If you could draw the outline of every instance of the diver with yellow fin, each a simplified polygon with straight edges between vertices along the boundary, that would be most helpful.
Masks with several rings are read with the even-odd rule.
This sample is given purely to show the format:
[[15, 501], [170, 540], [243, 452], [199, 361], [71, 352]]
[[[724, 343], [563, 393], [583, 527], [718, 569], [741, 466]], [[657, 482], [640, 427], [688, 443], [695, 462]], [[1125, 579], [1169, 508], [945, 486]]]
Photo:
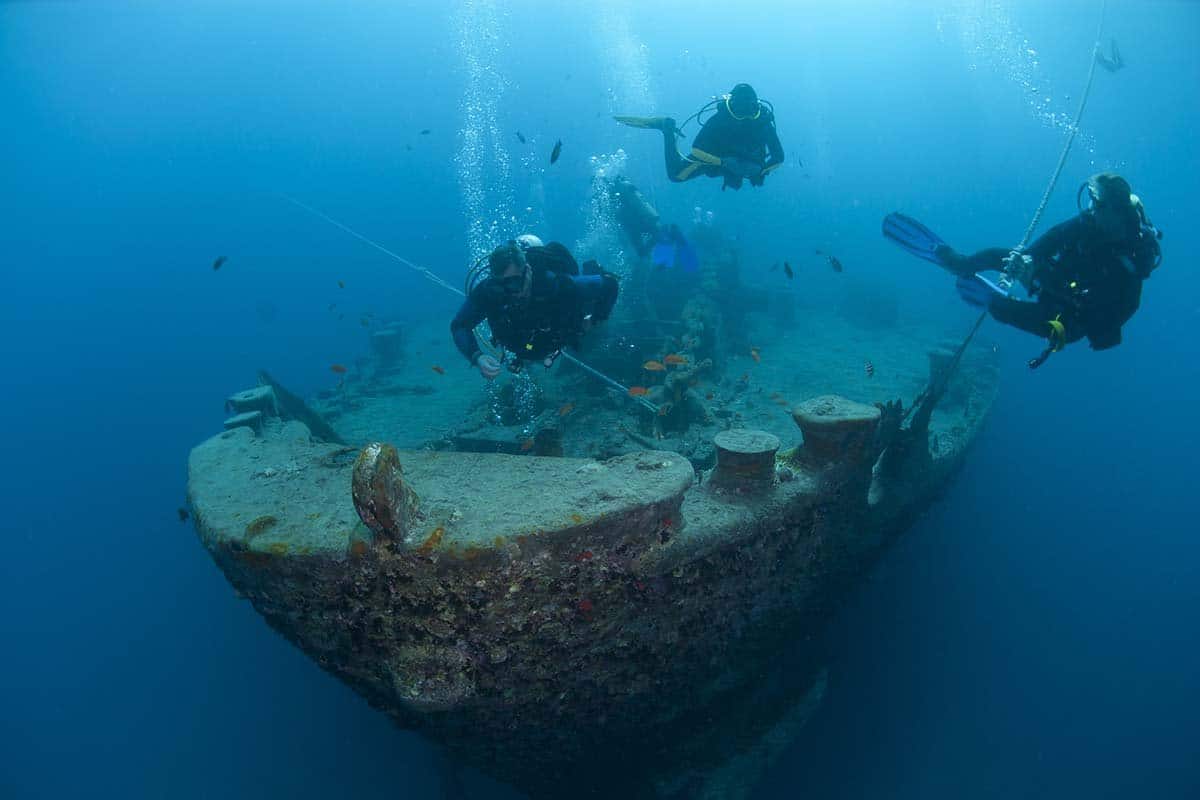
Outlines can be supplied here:
[[[1047, 348], [1028, 364], [1034, 369], [1065, 345], [1086, 337], [1093, 350], [1109, 349], [1121, 343], [1121, 328], [1139, 308], [1143, 283], [1161, 263], [1160, 231], [1151, 224], [1143, 204], [1124, 178], [1110, 171], [1094, 175], [1080, 187], [1076, 200], [1080, 214], [1053, 227], [1024, 250], [993, 248], [962, 256], [921, 223], [900, 213], [889, 214], [883, 221], [883, 236], [912, 254], [936, 264], [957, 276], [957, 291], [968, 304], [987, 310], [997, 321], [1048, 338]], [[1019, 283], [1031, 299], [1016, 298], [1010, 289]]]
[[[712, 100], [677, 127], [672, 117], [648, 117], [614, 116], [618, 122], [633, 127], [654, 129], [662, 132], [668, 178], [673, 182], [683, 182], [699, 176], [724, 178], [722, 188], [740, 189], [746, 179], [754, 186], [761, 186], [767, 175], [784, 163], [784, 152], [777, 133], [773, 106], [767, 101], [759, 99], [754, 89], [748, 84], [739, 83], [727, 94]], [[693, 142], [690, 153], [686, 156], [679, 153], [675, 139], [693, 118], [702, 124]], [[712, 115], [701, 122], [700, 116], [711, 111]]]

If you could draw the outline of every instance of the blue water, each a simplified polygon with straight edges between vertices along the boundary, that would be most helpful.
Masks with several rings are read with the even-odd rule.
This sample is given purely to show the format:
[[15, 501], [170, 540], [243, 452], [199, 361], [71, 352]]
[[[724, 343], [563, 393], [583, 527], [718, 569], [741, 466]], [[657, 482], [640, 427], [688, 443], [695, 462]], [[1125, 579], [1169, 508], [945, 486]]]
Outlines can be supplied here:
[[[925, 220], [964, 249], [1019, 240], [1053, 167], [1085, 80], [1099, 3], [783, 4], [696, 14], [694, 5], [459, 3], [443, 13], [377, 1], [344, 12], [329, 4], [0, 2], [0, 225], [4, 547], [0, 572], [0, 797], [438, 797], [434, 751], [397, 729], [276, 635], [231, 590], [174, 509], [183, 502], [187, 449], [220, 428], [221, 399], [266, 366], [305, 393], [329, 385], [328, 364], [363, 354], [355, 316], [338, 323], [326, 306], [375, 307], [408, 320], [449, 317], [455, 297], [280, 200], [281, 191], [315, 204], [457, 284], [495, 219], [505, 237], [523, 225], [570, 243], [588, 235], [589, 158], [625, 149], [628, 173], [670, 218], [685, 219], [700, 205], [744, 246], [744, 263], [766, 265], [804, 247], [823, 246], [953, 332], [970, 323], [944, 276], [890, 247], [878, 236], [879, 218], [897, 207]], [[1194, 3], [1111, 2], [1106, 23], [1129, 64], [1120, 74], [1098, 73], [1080, 136], [1046, 214], [1050, 223], [1074, 213], [1074, 189], [1091, 172], [1113, 167], [1128, 176], [1165, 234], [1165, 256], [1119, 349], [1097, 354], [1078, 344], [1034, 374], [1023, 367], [1040, 343], [989, 323], [1003, 359], [1002, 394], [964, 472], [852, 597], [830, 628], [831, 686], [820, 712], [761, 787], [758, 797], [1200, 797], [1200, 572], [1194, 520], [1200, 278], [1196, 277], [1200, 10]], [[611, 125], [609, 113], [687, 113], [742, 79], [774, 102], [790, 163], [759, 190], [721, 193], [713, 183], [667, 184], [656, 136]], [[494, 131], [496, 143], [472, 161], [462, 131]], [[479, 796], [512, 796], [475, 778]], [[564, 156], [552, 169], [544, 162], [557, 138]]]

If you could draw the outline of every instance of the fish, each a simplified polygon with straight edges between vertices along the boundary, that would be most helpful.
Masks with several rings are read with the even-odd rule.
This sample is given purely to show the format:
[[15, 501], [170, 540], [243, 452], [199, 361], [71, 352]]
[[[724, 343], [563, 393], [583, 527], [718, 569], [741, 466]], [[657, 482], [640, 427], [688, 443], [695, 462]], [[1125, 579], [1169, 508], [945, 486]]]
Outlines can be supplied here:
[[595, 556], [592, 552], [588, 550], [584, 550], [575, 556], [574, 560], [578, 563], [584, 561], [590, 560]]
[[334, 364], [329, 368], [332, 372], [339, 375], [343, 375], [347, 373], [347, 367], [341, 364]]
[[212, 264], [212, 269], [215, 271], [219, 270], [227, 261], [227, 256], [222, 255], [217, 257]]
[[438, 365], [431, 365], [431, 370], [440, 375], [445, 375], [445, 369]]
[[758, 348], [751, 348], [750, 353], [751, 356], [756, 363], [761, 363], [761, 357]]
[[550, 164], [554, 164], [558, 160], [561, 153], [562, 147], [562, 140], [557, 140], [550, 157]]
[[587, 617], [592, 613], [594, 607], [592, 602], [588, 599], [583, 599], [577, 602], [577, 609], [582, 616]]
[[431, 129], [426, 128], [428, 129], [422, 129], [419, 134], [420, 135], [427, 135], [431, 133]]
[[671, 365], [685, 365], [689, 362], [686, 357], [673, 353], [665, 356], [663, 360], [664, 364]]
[[769, 270], [769, 272], [774, 272], [778, 270], [780, 266], [778, 262], [774, 262], [776, 263], [773, 263]]
[[337, 304], [335, 303], [331, 303], [328, 307], [328, 311], [331, 312], [336, 308]]
[[739, 381], [744, 383], [748, 383], [750, 378], [749, 373], [744, 373], [739, 379]]
[[864, 365], [864, 370], [866, 377], [870, 378], [874, 377], [875, 372], [875, 368], [873, 364], [870, 360], [865, 360]]
[[520, 143], [525, 144], [527, 141], [525, 136], [519, 131], [517, 131], [516, 136]]
[[714, 399], [714, 395], [715, 396], [713, 392], [707, 392], [705, 396], [705, 399], [710, 401]]
[[521, 441], [520, 446], [520, 450], [523, 452], [527, 452], [533, 448], [535, 443], [534, 438], [528, 438]]
[[345, 285], [344, 281], [338, 279], [337, 284], [340, 289], [344, 289]]
[[188, 510], [182, 507], [177, 509], [177, 514], [180, 522], [182, 523], [188, 520], [190, 515]]
[[360, 325], [365, 328], [368, 328], [370, 325], [370, 321], [369, 317], [365, 316], [360, 319]]
[[573, 402], [568, 402], [561, 406], [558, 411], [558, 415], [562, 417], [572, 412], [575, 406]]
[[793, 279], [794, 275], [793, 269], [791, 267], [789, 262], [785, 261], [783, 265], [784, 272], [789, 280]]
[[835, 256], [831, 255], [826, 255], [830, 265], [835, 272], [839, 273], [843, 272], [843, 266], [839, 260]]
[[645, 387], [637, 386], [633, 386], [628, 388], [628, 394], [633, 397], [642, 397], [647, 395], [650, 391]]
[[664, 371], [666, 368], [663, 363], [655, 360], [648, 360], [643, 365], [643, 369], [649, 371]]

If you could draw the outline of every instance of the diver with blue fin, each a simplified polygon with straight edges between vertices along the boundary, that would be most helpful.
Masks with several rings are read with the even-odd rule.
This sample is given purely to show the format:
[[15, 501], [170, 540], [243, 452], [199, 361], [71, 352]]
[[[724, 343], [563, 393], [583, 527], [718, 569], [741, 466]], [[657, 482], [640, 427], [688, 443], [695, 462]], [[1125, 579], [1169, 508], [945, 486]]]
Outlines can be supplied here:
[[613, 201], [613, 215], [636, 251], [644, 259], [648, 254], [652, 263], [661, 267], [679, 266], [686, 272], [694, 272], [700, 268], [700, 259], [677, 225], [672, 224], [664, 225], [659, 220], [659, 212], [634, 183], [623, 175], [604, 180], [605, 190]]
[[[648, 117], [614, 116], [618, 122], [633, 127], [654, 129], [662, 132], [667, 173], [671, 182], [683, 182], [701, 176], [723, 178], [722, 188], [740, 189], [745, 180], [754, 186], [761, 186], [767, 175], [784, 163], [784, 152], [777, 133], [773, 106], [767, 101], [759, 99], [754, 89], [748, 84], [739, 83], [727, 94], [712, 100], [677, 127], [672, 117]], [[693, 118], [700, 122], [701, 128], [693, 141], [690, 153], [686, 156], [679, 153], [675, 139]], [[700, 116], [711, 111], [712, 115], [701, 121]]]
[[639, 256], [644, 257], [649, 256], [652, 263], [661, 268], [679, 267], [686, 272], [696, 272], [699, 268], [699, 259], [696, 251], [675, 224], [663, 225], [655, 208], [632, 182], [623, 176], [606, 179], [606, 190], [614, 202], [614, 216]]
[[[1076, 194], [1080, 214], [1053, 227], [1023, 251], [992, 247], [970, 255], [959, 254], [926, 226], [906, 215], [894, 212], [883, 220], [883, 236], [912, 254], [956, 274], [958, 292], [966, 303], [987, 310], [995, 320], [1048, 339], [1047, 348], [1028, 364], [1034, 369], [1066, 345], [1086, 337], [1093, 350], [1109, 349], [1121, 343], [1121, 328], [1139, 308], [1143, 283], [1161, 263], [1161, 232], [1150, 222], [1143, 204], [1124, 178], [1110, 171], [1089, 177]], [[1012, 287], [1021, 284], [1030, 299], [1014, 297]]]

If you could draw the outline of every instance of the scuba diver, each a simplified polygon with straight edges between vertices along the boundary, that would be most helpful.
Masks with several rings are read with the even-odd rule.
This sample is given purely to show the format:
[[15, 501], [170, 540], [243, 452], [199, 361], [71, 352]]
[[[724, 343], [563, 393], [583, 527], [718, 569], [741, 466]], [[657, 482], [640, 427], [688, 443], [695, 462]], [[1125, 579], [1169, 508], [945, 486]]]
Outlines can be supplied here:
[[565, 346], [575, 346], [590, 328], [608, 318], [620, 292], [616, 277], [603, 271], [595, 261], [586, 261], [582, 270], [566, 247], [557, 241], [546, 244], [530, 233], [496, 247], [488, 257], [480, 259], [467, 275], [466, 299], [449, 326], [457, 349], [489, 381], [501, 372], [502, 361], [482, 351], [473, 332], [475, 327], [486, 318], [492, 331], [492, 344], [514, 354], [508, 369], [518, 373], [525, 361], [540, 361], [549, 369]]
[[[1161, 262], [1160, 231], [1151, 224], [1143, 205], [1126, 180], [1111, 171], [1089, 177], [1076, 194], [1080, 214], [1053, 227], [1023, 251], [993, 248], [962, 256], [917, 220], [895, 212], [883, 220], [883, 235], [912, 254], [936, 264], [958, 276], [957, 290], [967, 303], [987, 310], [997, 321], [1049, 339], [1043, 354], [1028, 363], [1034, 369], [1066, 345], [1085, 337], [1094, 351], [1114, 347], [1121, 342], [1121, 327], [1138, 310], [1143, 283]], [[1020, 283], [1031, 299], [1018, 299], [1008, 291], [1013, 283]], [[996, 271], [1003, 273], [996, 281], [979, 273]]]
[[1103, 52], [1099, 44], [1097, 44], [1095, 52], [1095, 57], [1098, 64], [1109, 72], [1116, 72], [1125, 66], [1114, 38], [1110, 39], [1109, 45], [1110, 55], [1106, 56]]
[[[784, 152], [777, 133], [773, 106], [767, 101], [760, 101], [754, 89], [749, 84], [739, 83], [729, 93], [711, 101], [677, 127], [674, 118], [619, 116], [613, 118], [630, 127], [657, 129], [663, 134], [667, 174], [671, 182], [683, 182], [699, 176], [724, 178], [722, 188], [740, 189], [745, 179], [755, 186], [761, 186], [766, 176], [784, 162]], [[682, 156], [676, 147], [675, 136], [684, 137], [680, 130], [691, 121], [710, 111], [715, 112], [701, 123], [701, 129], [695, 137], [690, 154]]]
[[663, 225], [655, 208], [629, 179], [623, 176], [605, 179], [607, 193], [615, 201], [614, 216], [639, 256], [643, 257], [650, 256], [652, 263], [662, 268], [680, 267], [686, 272], [696, 272], [699, 268], [699, 257], [675, 224]]

